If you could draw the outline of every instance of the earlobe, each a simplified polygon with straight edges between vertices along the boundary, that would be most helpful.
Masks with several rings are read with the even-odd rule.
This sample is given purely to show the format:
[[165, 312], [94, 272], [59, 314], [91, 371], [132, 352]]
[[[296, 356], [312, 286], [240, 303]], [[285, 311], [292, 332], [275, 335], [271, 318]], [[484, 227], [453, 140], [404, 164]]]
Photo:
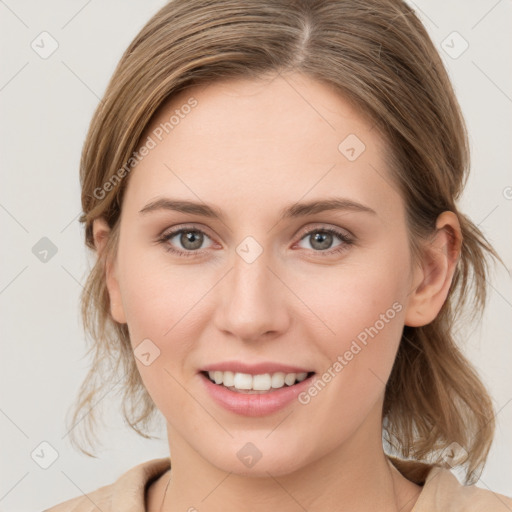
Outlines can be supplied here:
[[405, 325], [415, 327], [426, 325], [435, 319], [442, 307], [448, 295], [460, 253], [462, 239], [459, 221], [455, 213], [446, 211], [439, 216], [436, 222], [436, 231], [431, 240], [424, 245], [422, 261], [418, 265], [414, 274], [414, 283], [408, 298], [405, 319]]
[[104, 253], [108, 240], [112, 233], [110, 228], [104, 218], [98, 218], [93, 221], [93, 232], [94, 244], [99, 258], [104, 258], [104, 276], [109, 295], [110, 303], [110, 312], [113, 319], [118, 323], [124, 324], [127, 323], [123, 307], [117, 271], [116, 260], [111, 258], [110, 255]]

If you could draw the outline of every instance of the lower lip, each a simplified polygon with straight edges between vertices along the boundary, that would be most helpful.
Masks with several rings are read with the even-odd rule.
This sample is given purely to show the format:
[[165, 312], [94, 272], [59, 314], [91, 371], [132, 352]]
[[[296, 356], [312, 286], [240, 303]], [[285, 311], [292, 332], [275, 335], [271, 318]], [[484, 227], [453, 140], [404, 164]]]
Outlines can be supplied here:
[[292, 386], [287, 386], [265, 393], [256, 394], [240, 393], [232, 391], [221, 385], [213, 383], [202, 373], [198, 373], [205, 386], [207, 391], [214, 401], [226, 409], [239, 415], [255, 417], [268, 415], [278, 411], [284, 408], [296, 399], [299, 394], [311, 385], [313, 379], [315, 374]]

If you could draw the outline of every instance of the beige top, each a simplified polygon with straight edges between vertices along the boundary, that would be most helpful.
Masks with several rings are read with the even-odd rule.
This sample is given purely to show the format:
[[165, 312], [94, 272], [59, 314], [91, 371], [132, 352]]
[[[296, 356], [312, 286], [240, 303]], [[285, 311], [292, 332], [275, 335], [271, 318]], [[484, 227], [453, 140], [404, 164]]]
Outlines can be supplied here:
[[[418, 479], [416, 483], [423, 484], [423, 488], [415, 505], [412, 512], [512, 512], [512, 499], [500, 494], [474, 486], [463, 486], [448, 469], [418, 465]], [[104, 512], [146, 512], [145, 504], [146, 490], [149, 484], [170, 469], [170, 458], [161, 458], [147, 461], [132, 468], [120, 476], [114, 483], [100, 488], [88, 494], [67, 500], [43, 512], [96, 512], [100, 510]], [[398, 468], [403, 464], [390, 458]]]

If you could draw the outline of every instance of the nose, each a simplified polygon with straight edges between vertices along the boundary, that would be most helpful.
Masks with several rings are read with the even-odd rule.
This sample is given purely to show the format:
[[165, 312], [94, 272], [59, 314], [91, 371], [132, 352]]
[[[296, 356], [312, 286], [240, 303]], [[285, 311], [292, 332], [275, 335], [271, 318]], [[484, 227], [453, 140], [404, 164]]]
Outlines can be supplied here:
[[255, 341], [277, 337], [288, 329], [291, 317], [287, 305], [287, 296], [290, 292], [283, 283], [286, 279], [270, 266], [265, 251], [256, 260], [249, 263], [235, 253], [232, 268], [219, 285], [217, 292], [219, 294], [218, 303], [215, 313], [215, 326], [224, 333], [243, 341]]

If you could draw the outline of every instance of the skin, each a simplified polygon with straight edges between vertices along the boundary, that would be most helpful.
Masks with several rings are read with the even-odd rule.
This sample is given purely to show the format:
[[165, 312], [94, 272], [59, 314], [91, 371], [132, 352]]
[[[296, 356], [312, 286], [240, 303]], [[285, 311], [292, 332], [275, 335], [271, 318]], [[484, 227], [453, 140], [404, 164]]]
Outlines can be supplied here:
[[[460, 228], [455, 214], [446, 211], [437, 220], [437, 231], [424, 248], [425, 257], [420, 263], [412, 260], [403, 201], [384, 162], [386, 144], [367, 119], [330, 87], [297, 73], [260, 80], [231, 80], [185, 90], [163, 107], [144, 136], [193, 96], [199, 104], [132, 170], [122, 206], [118, 252], [105, 267], [113, 319], [128, 324], [133, 348], [149, 337], [161, 353], [148, 367], [136, 360], [145, 387], [166, 419], [173, 474], [162, 510], [247, 511], [411, 510], [421, 489], [389, 466], [381, 442], [381, 413], [386, 382], [390, 374], [404, 325], [419, 326], [434, 320], [446, 298], [460, 249]], [[403, 307], [307, 406], [297, 402], [271, 415], [255, 418], [242, 417], [217, 406], [203, 389], [197, 371], [204, 365], [225, 360], [272, 361], [309, 368], [321, 376], [365, 328], [373, 325], [395, 302]], [[349, 210], [328, 211], [279, 221], [279, 210], [300, 201], [323, 199], [339, 195], [369, 207], [376, 213]], [[193, 214], [162, 210], [141, 214], [142, 207], [161, 197], [203, 202], [223, 210], [224, 221]], [[186, 252], [179, 235], [164, 243], [154, 242], [172, 227], [191, 227], [206, 233], [198, 255], [189, 258], [166, 252], [166, 245]], [[318, 248], [312, 235], [330, 226], [354, 237], [337, 255], [331, 252], [345, 243], [335, 236], [326, 249]], [[349, 161], [337, 148], [348, 134], [356, 134], [367, 148], [355, 161]], [[159, 511], [170, 473], [156, 480], [148, 490], [147, 510]], [[235, 250], [250, 235], [263, 247], [263, 253], [249, 265]], [[247, 442], [255, 444], [263, 456], [250, 470], [241, 463], [236, 454]], [[110, 233], [101, 217], [94, 222], [94, 236], [100, 254]]]

